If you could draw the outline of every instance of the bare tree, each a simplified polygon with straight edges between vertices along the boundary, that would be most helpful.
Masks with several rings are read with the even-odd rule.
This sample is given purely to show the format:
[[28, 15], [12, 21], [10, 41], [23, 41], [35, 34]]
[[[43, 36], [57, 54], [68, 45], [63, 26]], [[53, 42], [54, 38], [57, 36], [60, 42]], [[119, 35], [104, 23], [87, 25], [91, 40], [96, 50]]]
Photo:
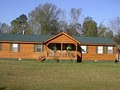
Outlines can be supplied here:
[[108, 29], [103, 23], [102, 21], [98, 26], [97, 30], [98, 28], [98, 37], [105, 37], [105, 34]]
[[37, 8], [36, 6], [35, 10], [31, 11], [29, 14], [29, 23], [32, 29], [34, 29], [35, 32], [37, 32], [37, 31], [41, 34], [43, 35], [48, 34], [53, 34], [57, 33], [57, 32], [59, 28], [59, 21], [61, 14], [61, 9], [59, 9], [54, 5], [49, 3], [46, 3], [42, 5], [41, 3]]
[[71, 20], [72, 24], [80, 23], [79, 22], [79, 18], [81, 14], [81, 9], [79, 8], [80, 9], [72, 8], [70, 12], [70, 16], [72, 21]]
[[81, 14], [81, 9], [79, 8], [80, 9], [72, 8], [70, 11], [71, 22], [70, 23], [68, 31], [67, 29], [68, 33], [68, 34], [73, 35], [75, 35], [81, 32], [81, 30], [80, 26], [81, 26], [79, 22], [79, 18]]
[[115, 17], [117, 18], [112, 18], [114, 19], [110, 20], [110, 27], [109, 25], [110, 28], [115, 34], [120, 33], [120, 17]]
[[110, 25], [109, 26], [112, 31], [113, 31], [114, 35], [114, 39], [119, 45], [120, 43], [120, 17], [117, 17], [110, 20]]
[[0, 23], [0, 33], [9, 33], [12, 29], [10, 26], [5, 23]]

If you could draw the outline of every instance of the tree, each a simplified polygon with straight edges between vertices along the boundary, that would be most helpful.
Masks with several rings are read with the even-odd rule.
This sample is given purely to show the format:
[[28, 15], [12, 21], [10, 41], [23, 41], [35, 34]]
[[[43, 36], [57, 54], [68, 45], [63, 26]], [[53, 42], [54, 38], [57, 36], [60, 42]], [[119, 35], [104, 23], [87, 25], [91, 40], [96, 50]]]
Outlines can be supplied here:
[[59, 21], [59, 32], [67, 32], [68, 28], [68, 23], [65, 21]]
[[118, 33], [120, 33], [120, 17], [117, 17], [111, 20], [110, 21], [110, 26], [109, 26], [112, 31], [117, 34]]
[[89, 37], [94, 36], [96, 36], [94, 37], [98, 36], [97, 25], [97, 23], [90, 17], [86, 17], [85, 19], [84, 17], [83, 27], [84, 35], [87, 36], [91, 36]]
[[[32, 29], [34, 29], [35, 32], [39, 31], [41, 35], [52, 34], [56, 34], [58, 32], [59, 26], [59, 22], [58, 22], [60, 18], [61, 13], [61, 9], [56, 9], [58, 8], [54, 5], [49, 3], [46, 3], [42, 5], [41, 3], [37, 8], [36, 6], [35, 10], [31, 11], [29, 14], [29, 23]], [[35, 30], [37, 27], [37, 31]], [[34, 23], [35, 22], [37, 23]]]
[[69, 29], [67, 29], [67, 33], [72, 36], [77, 34], [77, 35], [81, 34], [81, 24], [79, 22], [79, 18], [81, 14], [81, 9], [79, 8], [80, 9], [72, 8], [70, 11], [70, 13], [71, 21], [69, 25]]
[[118, 45], [119, 43], [120, 45], [120, 33], [119, 33], [115, 35], [114, 39]]
[[81, 9], [79, 8], [80, 9], [72, 8], [70, 11], [70, 15], [72, 24], [80, 23], [79, 22], [79, 17], [81, 13]]
[[5, 23], [0, 23], [0, 33], [9, 33], [11, 31], [11, 27]]
[[105, 34], [107, 30], [107, 28], [104, 24], [103, 26], [103, 23], [100, 23], [97, 29], [98, 29], [98, 37], [105, 37]]
[[110, 30], [110, 28], [105, 26], [105, 25], [102, 24], [104, 23], [100, 23], [100, 25], [98, 27], [98, 37], [105, 37], [109, 38], [114, 39], [114, 35], [112, 30]]
[[17, 18], [11, 22], [12, 29], [11, 33], [16, 34], [32, 34], [32, 31], [29, 26], [27, 22], [27, 16], [23, 14], [21, 15]]
[[66, 29], [66, 33], [72, 36], [76, 36], [74, 35], [80, 36], [84, 35], [81, 24], [77, 23], [75, 24], [77, 25], [71, 25], [73, 24], [68, 25], [68, 27]]
[[114, 39], [114, 35], [112, 30], [108, 30], [107, 32], [106, 30], [105, 37], [109, 38]]
[[109, 28], [113, 31], [115, 36], [114, 35], [114, 39], [119, 45], [120, 43], [120, 17], [117, 17], [110, 20]]

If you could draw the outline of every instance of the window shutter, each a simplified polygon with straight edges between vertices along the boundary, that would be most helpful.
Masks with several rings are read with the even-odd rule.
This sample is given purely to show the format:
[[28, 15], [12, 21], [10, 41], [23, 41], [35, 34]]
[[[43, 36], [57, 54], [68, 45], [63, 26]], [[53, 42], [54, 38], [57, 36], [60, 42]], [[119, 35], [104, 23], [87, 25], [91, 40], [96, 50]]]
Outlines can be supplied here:
[[98, 46], [96, 46], [96, 54], [98, 54]]
[[44, 43], [42, 46], [42, 52], [44, 52]]
[[86, 46], [86, 53], [88, 53], [88, 46]]
[[12, 43], [10, 43], [10, 52], [12, 52]]
[[2, 42], [1, 44], [1, 52], [2, 50]]
[[0, 43], [0, 51], [2, 51], [2, 43]]
[[106, 48], [106, 52], [108, 55], [108, 45]]
[[116, 52], [116, 48], [117, 47], [113, 46], [113, 54], [117, 53]]
[[106, 54], [106, 46], [104, 46], [103, 49], [103, 53]]
[[36, 52], [36, 44], [34, 44], [34, 52]]
[[20, 52], [20, 44], [18, 44], [18, 52]]

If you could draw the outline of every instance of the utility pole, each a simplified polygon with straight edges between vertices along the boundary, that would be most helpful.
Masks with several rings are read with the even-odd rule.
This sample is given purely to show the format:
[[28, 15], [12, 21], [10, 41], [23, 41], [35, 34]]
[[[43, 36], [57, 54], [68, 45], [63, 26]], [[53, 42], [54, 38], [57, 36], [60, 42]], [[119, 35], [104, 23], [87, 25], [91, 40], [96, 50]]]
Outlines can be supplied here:
[[24, 36], [25, 32], [25, 25], [22, 25], [22, 29], [23, 29], [22, 33]]
[[23, 36], [24, 34], [24, 28], [23, 30]]

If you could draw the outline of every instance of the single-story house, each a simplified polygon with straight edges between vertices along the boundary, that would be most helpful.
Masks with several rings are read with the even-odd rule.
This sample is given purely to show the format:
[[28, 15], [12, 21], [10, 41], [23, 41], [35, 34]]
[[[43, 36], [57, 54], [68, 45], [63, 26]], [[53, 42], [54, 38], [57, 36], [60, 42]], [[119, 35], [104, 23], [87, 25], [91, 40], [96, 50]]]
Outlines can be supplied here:
[[56, 35], [24, 35], [6, 34], [0, 34], [0, 59], [6, 58], [9, 59], [14, 59], [16, 58], [21, 60], [22, 59], [34, 59], [41, 60], [45, 59], [50, 60], [56, 59], [61, 60], [77, 60], [78, 62], [84, 60], [115, 60], [116, 56], [116, 48], [117, 44], [112, 40], [108, 38], [100, 37], [94, 37], [76, 36], [71, 36], [65, 33], [66, 32], [62, 32]]

